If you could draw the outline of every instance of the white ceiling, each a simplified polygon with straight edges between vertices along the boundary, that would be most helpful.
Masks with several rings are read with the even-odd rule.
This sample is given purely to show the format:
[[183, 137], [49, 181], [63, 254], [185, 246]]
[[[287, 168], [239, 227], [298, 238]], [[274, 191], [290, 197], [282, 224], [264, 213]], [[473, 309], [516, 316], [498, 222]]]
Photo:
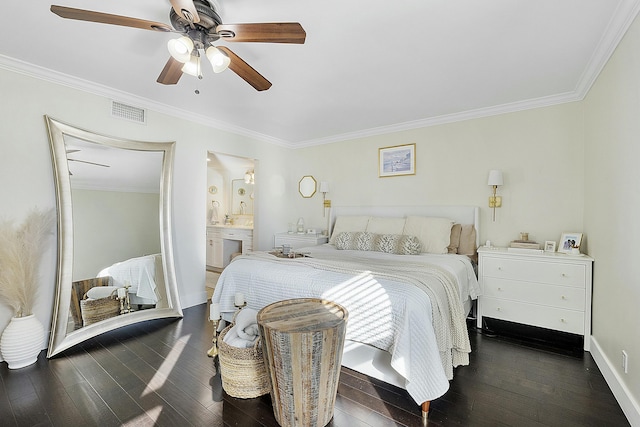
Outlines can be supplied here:
[[[225, 23], [264, 22], [300, 22], [308, 35], [304, 45], [222, 42], [274, 84], [268, 91], [258, 92], [229, 70], [218, 75], [206, 69], [202, 81], [185, 74], [176, 86], [163, 86], [155, 82], [168, 58], [166, 43], [174, 34], [63, 19], [49, 12], [50, 1], [12, 1], [0, 30], [0, 66], [37, 75], [105, 95], [131, 105], [153, 109], [288, 146], [304, 146], [571, 101], [582, 99], [637, 13], [640, 0], [402, 0], [393, 2], [377, 0], [269, 0], [217, 0], [218, 11]], [[55, 0], [55, 4], [169, 23], [170, 0]]]

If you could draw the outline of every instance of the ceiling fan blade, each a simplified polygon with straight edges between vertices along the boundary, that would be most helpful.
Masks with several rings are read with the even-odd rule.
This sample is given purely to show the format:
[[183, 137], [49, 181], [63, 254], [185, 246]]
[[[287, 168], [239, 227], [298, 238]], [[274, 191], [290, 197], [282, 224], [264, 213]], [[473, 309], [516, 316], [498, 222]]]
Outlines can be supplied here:
[[306, 33], [300, 23], [250, 23], [246, 24], [221, 24], [216, 27], [216, 32], [228, 41], [241, 42], [256, 42], [285, 43], [304, 44], [306, 37]]
[[166, 24], [118, 15], [110, 14], [87, 10], [72, 8], [62, 6], [52, 5], [50, 8], [51, 12], [63, 18], [70, 19], [116, 25], [157, 31], [168, 32], [174, 31], [172, 27]]
[[159, 76], [157, 82], [162, 84], [169, 85], [176, 84], [182, 76], [182, 71], [183, 63], [176, 60], [172, 57], [170, 57]]
[[192, 0], [170, 0], [170, 1], [175, 12], [180, 16], [188, 21], [195, 23], [198, 23], [200, 20], [198, 13], [194, 4]]
[[260, 91], [266, 90], [270, 88], [272, 84], [258, 72], [238, 56], [229, 49], [223, 46], [218, 46], [217, 48], [225, 52], [231, 60], [229, 68], [257, 90]]
[[68, 158], [68, 161], [72, 161], [82, 163], [88, 164], [96, 166], [105, 167], [110, 167], [110, 165], [101, 164], [83, 160], [75, 159]]

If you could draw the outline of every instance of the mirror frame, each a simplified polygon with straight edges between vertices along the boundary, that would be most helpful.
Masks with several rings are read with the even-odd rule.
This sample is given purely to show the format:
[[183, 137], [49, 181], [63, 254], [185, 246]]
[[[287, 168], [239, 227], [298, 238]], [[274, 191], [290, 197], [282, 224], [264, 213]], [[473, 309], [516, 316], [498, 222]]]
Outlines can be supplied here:
[[[304, 175], [299, 182], [299, 189], [298, 187], [299, 192], [303, 198], [311, 198], [316, 192], [317, 186], [317, 182], [314, 177], [309, 175]], [[313, 182], [313, 191], [307, 188], [311, 185], [309, 181]]]
[[[58, 256], [57, 279], [50, 336], [47, 357], [49, 358], [94, 336], [125, 326], [148, 320], [172, 317], [183, 317], [178, 292], [173, 255], [171, 209], [172, 177], [175, 142], [153, 142], [130, 140], [107, 136], [84, 130], [56, 120], [44, 115], [50, 142], [58, 215], [57, 221], [58, 231], [57, 252]], [[160, 190], [159, 222], [161, 242], [160, 241], [168, 307], [142, 310], [106, 319], [71, 332], [67, 332], [67, 328], [72, 290], [73, 252], [73, 219], [70, 176], [65, 145], [65, 135], [91, 142], [117, 148], [140, 151], [164, 152], [162, 167]]]

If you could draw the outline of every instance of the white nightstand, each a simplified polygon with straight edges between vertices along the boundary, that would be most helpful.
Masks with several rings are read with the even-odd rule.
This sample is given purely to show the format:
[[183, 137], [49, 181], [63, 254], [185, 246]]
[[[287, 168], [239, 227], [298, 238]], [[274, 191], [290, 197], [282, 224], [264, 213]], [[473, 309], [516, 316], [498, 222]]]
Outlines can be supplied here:
[[275, 233], [274, 247], [278, 247], [288, 243], [294, 250], [298, 248], [323, 244], [328, 242], [328, 237], [317, 233], [309, 234], [306, 233], [302, 234], [292, 233], [292, 234], [284, 232], [285, 233]]
[[483, 316], [577, 334], [584, 336], [584, 350], [590, 351], [591, 320], [592, 276], [593, 258], [585, 255], [569, 255], [561, 253], [531, 253], [511, 252], [504, 248], [491, 248], [479, 247], [478, 252], [478, 273], [482, 294], [478, 299], [477, 327], [481, 329]]

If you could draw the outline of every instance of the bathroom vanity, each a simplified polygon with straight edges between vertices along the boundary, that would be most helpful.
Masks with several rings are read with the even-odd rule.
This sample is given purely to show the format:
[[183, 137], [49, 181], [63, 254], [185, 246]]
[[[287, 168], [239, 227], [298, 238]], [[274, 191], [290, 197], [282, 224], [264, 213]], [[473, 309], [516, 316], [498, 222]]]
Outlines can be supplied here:
[[221, 269], [227, 266], [231, 260], [232, 255], [238, 253], [245, 254], [253, 249], [253, 227], [247, 226], [223, 225], [211, 225], [207, 227], [207, 242], [206, 261], [207, 267], [217, 268]]

